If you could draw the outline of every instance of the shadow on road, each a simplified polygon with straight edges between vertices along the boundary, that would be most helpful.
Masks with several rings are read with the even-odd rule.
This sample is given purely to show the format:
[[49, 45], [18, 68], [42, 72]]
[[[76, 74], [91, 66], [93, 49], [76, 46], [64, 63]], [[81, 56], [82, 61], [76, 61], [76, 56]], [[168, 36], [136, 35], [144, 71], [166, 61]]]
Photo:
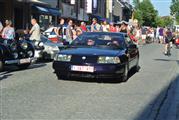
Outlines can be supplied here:
[[153, 59], [157, 61], [169, 62], [173, 61], [178, 63], [179, 65], [179, 60], [175, 60], [167, 59]]
[[[121, 81], [121, 78], [87, 78], [75, 77], [71, 77], [68, 79], [63, 80], [65, 79], [61, 79], [59, 80], [69, 81], [84, 82], [97, 83], [112, 84], [116, 83], [115, 84], [125, 83]], [[129, 73], [128, 80], [125, 82], [129, 81], [132, 76], [135, 75], [136, 72], [133, 70], [132, 69]]]
[[0, 73], [0, 81], [4, 79], [7, 79], [8, 77], [14, 75], [8, 72], [3, 72], [5, 73]]
[[13, 75], [13, 72], [21, 71], [33, 69], [42, 67], [46, 66], [46, 63], [38, 63], [30, 65], [27, 69], [22, 69], [24, 70], [17, 68], [19, 67], [13, 66], [5, 66], [5, 68], [3, 72], [0, 72], [0, 81], [3, 80], [7, 79], [8, 77]]
[[173, 92], [174, 92], [176, 87], [175, 86], [178, 81], [179, 83], [179, 75], [176, 76], [178, 77], [174, 77], [171, 83], [170, 83], [158, 93], [159, 94], [155, 97], [154, 98], [150, 103], [146, 103], [146, 105], [138, 114], [135, 118], [134, 120], [168, 120], [167, 118], [168, 114], [171, 114], [167, 112], [169, 111], [168, 110], [171, 105], [173, 101]]

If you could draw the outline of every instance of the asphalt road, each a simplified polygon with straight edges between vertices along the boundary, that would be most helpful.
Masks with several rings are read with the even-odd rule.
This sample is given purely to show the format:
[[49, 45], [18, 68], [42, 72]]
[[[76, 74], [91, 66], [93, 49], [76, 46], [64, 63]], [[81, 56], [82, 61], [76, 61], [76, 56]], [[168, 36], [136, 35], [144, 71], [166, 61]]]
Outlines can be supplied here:
[[155, 44], [151, 44], [140, 47], [140, 64], [141, 68], [139, 72], [131, 76], [127, 82], [123, 83], [94, 82], [87, 81], [83, 79], [79, 80], [72, 80], [66, 81], [57, 79], [53, 71], [51, 62], [45, 62], [36, 64], [32, 66], [27, 70], [19, 71], [14, 67], [10, 67], [6, 68], [6, 71], [0, 73], [0, 120], [46, 120], [73, 119], [71, 120], [80, 119], [100, 119], [102, 120], [107, 119], [114, 120], [112, 119], [121, 120], [153, 120], [157, 119], [161, 107], [165, 101], [170, 84], [174, 80], [177, 75], [176, 71], [179, 66], [179, 50], [173, 49], [172, 52], [172, 56], [169, 57], [162, 54], [162, 45]]

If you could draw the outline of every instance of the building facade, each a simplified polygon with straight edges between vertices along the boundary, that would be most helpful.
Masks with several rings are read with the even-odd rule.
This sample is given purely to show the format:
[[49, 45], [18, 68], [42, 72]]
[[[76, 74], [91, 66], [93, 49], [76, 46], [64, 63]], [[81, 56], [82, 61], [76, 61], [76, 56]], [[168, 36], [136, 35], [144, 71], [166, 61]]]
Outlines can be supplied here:
[[55, 25], [58, 23], [58, 18], [70, 19], [74, 20], [76, 22], [85, 21], [89, 24], [91, 24], [91, 19], [95, 17], [96, 18], [100, 21], [107, 19], [108, 21], [112, 21], [117, 22], [122, 20], [126, 20], [130, 19], [131, 15], [131, 5], [130, 5], [128, 0], [127, 1], [119, 0], [0, 0], [0, 11], [4, 11], [0, 13], [0, 20], [4, 23], [6, 19], [9, 19], [13, 21], [16, 30], [17, 29], [26, 29], [31, 27], [30, 20], [35, 17], [38, 21], [41, 27], [44, 27], [44, 29], [51, 23]]
[[0, 12], [0, 21], [2, 21], [4, 23], [6, 19], [14, 21], [13, 22], [13, 24], [16, 30], [19, 29], [29, 29], [31, 25], [30, 22], [30, 21], [32, 18], [36, 18], [41, 26], [47, 27], [47, 26], [52, 20], [53, 22], [56, 16], [60, 16], [60, 14], [58, 11], [58, 9], [50, 7], [51, 6], [42, 1], [34, 0], [0, 0], [0, 11], [4, 11], [2, 12]]

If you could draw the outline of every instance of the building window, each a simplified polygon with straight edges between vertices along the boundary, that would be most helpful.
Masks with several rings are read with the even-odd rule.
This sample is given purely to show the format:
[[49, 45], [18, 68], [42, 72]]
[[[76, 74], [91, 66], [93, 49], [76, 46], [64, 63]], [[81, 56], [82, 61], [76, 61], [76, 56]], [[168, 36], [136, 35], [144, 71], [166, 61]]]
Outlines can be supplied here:
[[85, 8], [85, 0], [80, 0], [80, 8]]
[[71, 2], [71, 0], [62, 0], [63, 4], [64, 3], [70, 4]]

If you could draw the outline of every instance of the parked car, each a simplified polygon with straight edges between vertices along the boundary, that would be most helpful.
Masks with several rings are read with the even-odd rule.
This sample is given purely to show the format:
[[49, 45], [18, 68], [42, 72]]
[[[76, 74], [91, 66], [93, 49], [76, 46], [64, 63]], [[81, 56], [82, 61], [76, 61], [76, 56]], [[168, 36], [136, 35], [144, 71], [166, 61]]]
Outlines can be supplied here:
[[139, 51], [137, 47], [128, 36], [127, 34], [121, 33], [96, 32], [86, 32], [81, 35], [76, 39], [72, 42], [68, 49], [60, 51], [56, 56], [53, 63], [53, 67], [54, 71], [58, 78], [59, 79], [69, 79], [69, 77], [74, 76], [82, 77], [103, 78], [122, 78], [119, 80], [126, 81], [128, 78], [128, 72], [133, 68], [137, 71], [139, 68]]
[[36, 41], [34, 42], [35, 50], [35, 58], [39, 59], [43, 59], [48, 60], [54, 59], [54, 56], [59, 52], [61, 48], [63, 48], [64, 45], [60, 42], [55, 43], [49, 40], [46, 36], [42, 35], [41, 36], [41, 41]]
[[9, 65], [15, 65], [21, 69], [25, 69], [31, 65], [31, 63], [33, 63], [35, 61], [34, 56], [34, 48], [32, 44], [28, 41], [24, 40], [10, 40], [0, 39], [0, 71], [3, 71], [4, 67], [4, 66]]
[[[44, 35], [50, 40], [52, 40], [50, 41], [57, 43], [55, 42], [59, 42], [59, 39], [57, 35], [55, 34], [54, 29], [58, 28], [56, 27], [52, 27], [48, 28], [45, 32], [44, 30], [43, 34]], [[63, 36], [63, 38], [61, 39], [66, 40], [66, 30], [67, 26], [64, 26], [62, 30]], [[62, 40], [61, 42], [63, 42]]]

